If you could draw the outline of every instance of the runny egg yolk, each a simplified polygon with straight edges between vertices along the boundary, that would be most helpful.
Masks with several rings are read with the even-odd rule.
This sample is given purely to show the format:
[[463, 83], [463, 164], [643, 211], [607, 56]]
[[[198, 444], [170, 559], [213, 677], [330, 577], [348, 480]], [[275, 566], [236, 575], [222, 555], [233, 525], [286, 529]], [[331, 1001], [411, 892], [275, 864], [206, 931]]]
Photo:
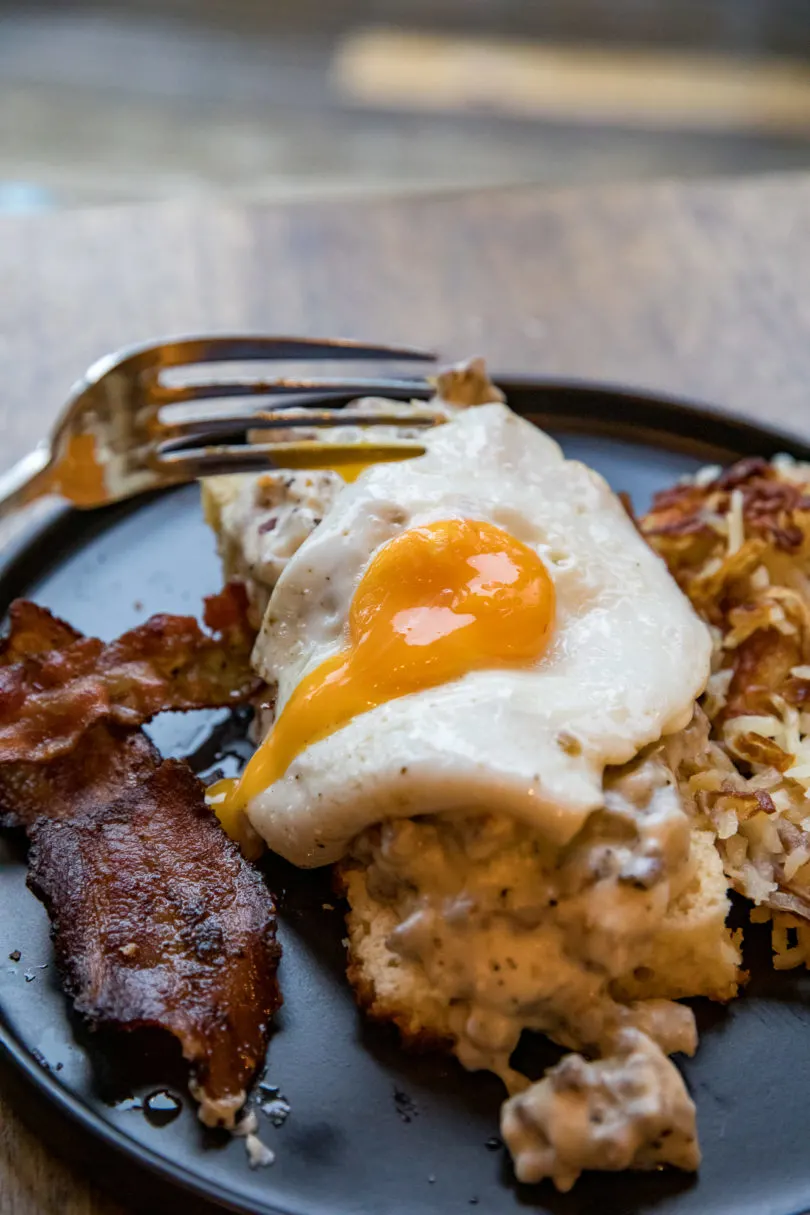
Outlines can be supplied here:
[[375, 466], [373, 461], [366, 462], [346, 462], [335, 467], [334, 471], [338, 473], [346, 483], [353, 484], [366, 469]]
[[476, 669], [514, 667], [530, 664], [544, 652], [553, 626], [555, 607], [554, 585], [542, 560], [533, 550], [493, 524], [465, 519], [451, 519], [407, 530], [385, 545], [372, 560], [352, 599], [349, 617], [349, 643], [343, 651], [322, 663], [301, 681], [229, 797], [229, 813], [245, 808], [253, 798], [281, 777], [301, 750], [338, 730], [354, 717], [395, 698], [446, 683]]

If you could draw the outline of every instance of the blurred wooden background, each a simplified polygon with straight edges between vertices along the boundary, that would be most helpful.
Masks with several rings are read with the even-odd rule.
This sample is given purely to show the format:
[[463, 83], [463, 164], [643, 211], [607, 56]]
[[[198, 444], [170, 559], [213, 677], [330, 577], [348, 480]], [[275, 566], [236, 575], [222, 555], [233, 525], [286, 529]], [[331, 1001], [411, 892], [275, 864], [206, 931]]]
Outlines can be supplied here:
[[0, 210], [224, 193], [250, 201], [311, 194], [538, 182], [560, 184], [655, 177], [758, 172], [810, 167], [810, 10], [807, 0], [372, 0], [68, 0], [48, 3], [0, 0]]

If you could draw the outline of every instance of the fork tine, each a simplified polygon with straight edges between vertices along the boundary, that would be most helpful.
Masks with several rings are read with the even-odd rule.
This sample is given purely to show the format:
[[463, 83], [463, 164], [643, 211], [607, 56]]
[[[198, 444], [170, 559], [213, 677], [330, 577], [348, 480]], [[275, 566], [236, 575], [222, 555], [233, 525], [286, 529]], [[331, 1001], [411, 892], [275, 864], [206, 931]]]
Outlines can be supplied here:
[[163, 344], [164, 355], [160, 358], [164, 366], [172, 366], [195, 362], [310, 359], [361, 360], [398, 360], [431, 362], [436, 360], [435, 353], [414, 347], [364, 343], [348, 339], [314, 339], [279, 336], [278, 337], [257, 336], [219, 336], [208, 338], [181, 338]]
[[288, 407], [277, 411], [254, 410], [229, 414], [224, 417], [209, 417], [162, 424], [160, 434], [164, 440], [172, 442], [192, 440], [200, 442], [250, 429], [270, 430], [302, 427], [315, 428], [331, 428], [347, 426], [366, 427], [403, 427], [428, 428], [445, 421], [444, 415], [432, 413], [414, 413], [404, 417], [394, 414], [374, 414], [353, 412], [335, 409], [312, 409]]
[[393, 462], [425, 455], [425, 447], [414, 441], [352, 444], [324, 444], [318, 441], [302, 441], [295, 443], [276, 443], [248, 445], [225, 445], [160, 453], [155, 464], [161, 471], [183, 480], [226, 473], [283, 469], [310, 469], [339, 468], [341, 464]]
[[183, 336], [158, 343], [152, 342], [132, 346], [99, 359], [87, 372], [81, 381], [86, 384], [95, 383], [114, 367], [127, 362], [132, 369], [147, 372], [191, 364], [235, 361], [312, 359], [317, 360], [391, 360], [433, 362], [437, 358], [433, 352], [413, 347], [363, 343], [347, 339], [314, 339], [283, 336], [272, 337], [257, 335], [244, 336]]
[[362, 378], [331, 379], [321, 378], [297, 379], [281, 378], [269, 380], [245, 378], [228, 382], [167, 386], [154, 381], [149, 389], [152, 402], [165, 406], [200, 400], [257, 396], [333, 395], [337, 396], [372, 395], [389, 395], [411, 397], [425, 397], [433, 390], [423, 378]]

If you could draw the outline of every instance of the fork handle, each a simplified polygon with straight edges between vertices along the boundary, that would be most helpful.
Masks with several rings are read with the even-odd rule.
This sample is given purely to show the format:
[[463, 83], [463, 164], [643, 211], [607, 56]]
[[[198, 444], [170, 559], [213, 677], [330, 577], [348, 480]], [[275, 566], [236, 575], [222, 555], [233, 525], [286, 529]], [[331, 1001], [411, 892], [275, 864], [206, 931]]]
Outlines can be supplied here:
[[47, 475], [51, 462], [51, 454], [47, 445], [40, 445], [21, 459], [5, 473], [0, 474], [0, 523], [4, 522], [24, 507], [51, 491], [51, 476]]

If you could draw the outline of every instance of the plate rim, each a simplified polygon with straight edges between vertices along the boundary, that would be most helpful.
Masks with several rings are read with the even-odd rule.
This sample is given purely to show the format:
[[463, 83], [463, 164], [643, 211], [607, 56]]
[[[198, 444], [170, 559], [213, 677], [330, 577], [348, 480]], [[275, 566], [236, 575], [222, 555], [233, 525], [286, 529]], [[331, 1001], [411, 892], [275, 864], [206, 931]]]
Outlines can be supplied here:
[[[673, 439], [734, 454], [771, 456], [783, 452], [801, 460], [810, 460], [810, 441], [791, 431], [682, 396], [592, 379], [522, 375], [493, 375], [494, 380], [510, 398], [541, 394], [549, 398], [544, 408], [516, 409], [518, 413], [548, 419], [564, 430], [564, 422], [584, 422], [585, 433], [612, 435], [627, 442], [649, 443], [651, 435], [665, 435]], [[243, 1201], [216, 1180], [207, 1179], [144, 1144], [100, 1116], [39, 1063], [8, 1025], [0, 1004], [0, 1084], [15, 1113], [45, 1147], [64, 1159], [63, 1130], [91, 1151], [101, 1142], [115, 1157], [103, 1163], [121, 1166], [134, 1186], [124, 1201], [140, 1204], [141, 1188], [147, 1193], [150, 1207], [183, 1195], [203, 1204], [199, 1211], [229, 1211], [244, 1215], [294, 1215], [289, 1208]], [[0, 548], [0, 593], [38, 541], [63, 527], [80, 532], [83, 525], [136, 511], [143, 503], [178, 491], [175, 486], [90, 512], [61, 506], [12, 539], [6, 550]], [[611, 402], [625, 407], [631, 416], [600, 417], [599, 406]], [[103, 1166], [87, 1183], [110, 1187]], [[33, 1096], [41, 1122], [35, 1119], [23, 1095]], [[8, 605], [4, 594], [0, 606], [3, 617]], [[644, 413], [646, 423], [633, 422]]]

